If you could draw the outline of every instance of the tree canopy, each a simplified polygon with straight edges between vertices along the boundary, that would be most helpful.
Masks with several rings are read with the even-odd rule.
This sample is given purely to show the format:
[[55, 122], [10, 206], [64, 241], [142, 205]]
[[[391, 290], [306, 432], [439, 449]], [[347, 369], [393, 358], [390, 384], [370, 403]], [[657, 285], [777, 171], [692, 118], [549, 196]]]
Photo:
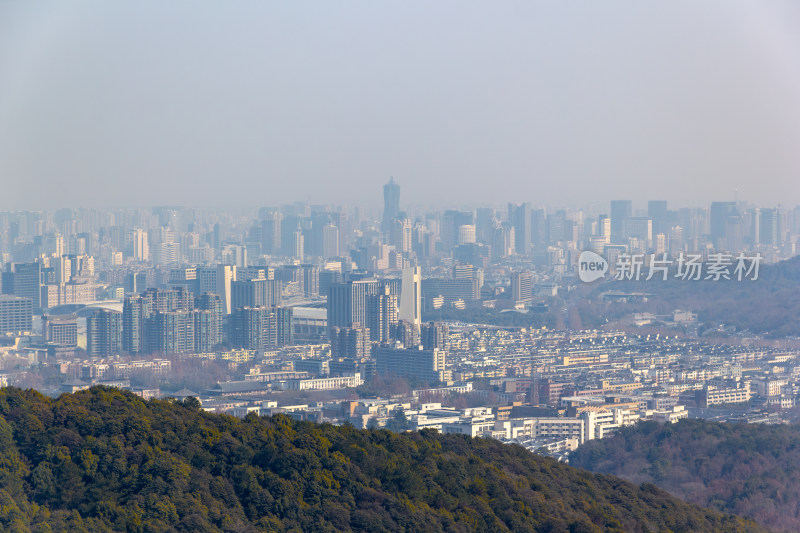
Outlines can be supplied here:
[[366, 430], [297, 421], [282, 415], [264, 419], [252, 414], [243, 419], [206, 413], [193, 401], [144, 400], [121, 390], [98, 387], [52, 400], [36, 392], [9, 388], [0, 390], [0, 530], [19, 532], [121, 532], [409, 531], [760, 531], [754, 523], [687, 504], [648, 484], [639, 487], [614, 477], [581, 471], [492, 440], [445, 435], [430, 431], [397, 434], [386, 430]]

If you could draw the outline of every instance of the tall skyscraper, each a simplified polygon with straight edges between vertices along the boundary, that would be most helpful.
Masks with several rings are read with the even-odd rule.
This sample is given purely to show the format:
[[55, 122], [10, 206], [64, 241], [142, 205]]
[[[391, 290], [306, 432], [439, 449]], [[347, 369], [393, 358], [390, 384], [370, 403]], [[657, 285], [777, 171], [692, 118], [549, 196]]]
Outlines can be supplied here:
[[274, 212], [265, 213], [261, 221], [262, 252], [270, 255], [279, 253], [281, 249], [281, 239], [282, 235], [281, 228], [281, 216], [279, 212]]
[[231, 282], [236, 281], [236, 267], [228, 265], [217, 265], [216, 270], [216, 290], [214, 292], [219, 295], [222, 301], [224, 314], [228, 315], [231, 314], [232, 309], [231, 286]]
[[530, 253], [531, 241], [531, 220], [529, 208], [527, 203], [518, 204], [508, 203], [508, 218], [515, 231], [515, 249], [518, 254], [523, 255]]
[[536, 209], [531, 212], [531, 240], [533, 247], [539, 250], [546, 246], [546, 217], [544, 209]]
[[666, 233], [669, 228], [669, 214], [666, 201], [656, 200], [648, 201], [648, 210], [647, 215], [653, 222], [653, 229], [654, 233]]
[[132, 233], [132, 249], [133, 257], [136, 261], [140, 261], [144, 262], [148, 261], [150, 257], [148, 235], [143, 229], [135, 229]]
[[779, 246], [780, 242], [779, 235], [780, 237], [779, 221], [780, 221], [778, 209], [761, 209], [759, 215], [758, 234], [759, 232], [759, 243], [763, 245], [772, 246]]
[[391, 223], [398, 215], [400, 211], [400, 188], [391, 177], [389, 183], [384, 185], [383, 189], [384, 197], [384, 206], [382, 228], [383, 233], [386, 234], [391, 230]]
[[363, 279], [365, 280], [350, 281], [343, 283], [334, 283], [330, 285], [328, 295], [327, 310], [328, 328], [339, 327], [351, 327], [355, 324], [367, 325], [368, 321], [368, 298], [377, 294], [379, 286], [377, 279]]
[[720, 246], [720, 240], [726, 238], [726, 227], [728, 224], [728, 218], [736, 209], [736, 202], [712, 202], [710, 208], [710, 233], [713, 245]]
[[41, 302], [42, 272], [41, 264], [37, 261], [30, 263], [18, 263], [13, 265], [13, 269], [12, 284], [13, 288], [12, 293], [16, 296], [30, 299], [34, 309], [41, 308]]
[[623, 232], [623, 227], [624, 221], [632, 216], [632, 202], [629, 200], [611, 200], [610, 205], [611, 231], [611, 240], [613, 244], [622, 244], [624, 239]]
[[401, 294], [400, 292], [398, 319], [411, 322], [418, 330], [421, 324], [421, 291], [422, 277], [420, 267], [410, 267], [403, 269], [402, 275]]

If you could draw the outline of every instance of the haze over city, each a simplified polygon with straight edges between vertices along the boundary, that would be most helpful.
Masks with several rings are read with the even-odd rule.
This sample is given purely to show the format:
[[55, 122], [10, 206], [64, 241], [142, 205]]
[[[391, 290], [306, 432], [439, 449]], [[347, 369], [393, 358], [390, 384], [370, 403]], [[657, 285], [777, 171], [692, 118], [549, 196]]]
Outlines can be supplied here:
[[155, 203], [199, 206], [272, 205], [294, 201], [372, 206], [380, 205], [379, 187], [392, 175], [403, 183], [405, 204], [438, 207], [502, 203], [513, 197], [538, 204], [583, 204], [627, 197], [640, 204], [660, 197], [676, 205], [698, 206], [739, 196], [764, 206], [796, 205], [800, 199], [800, 55], [800, 9], [794, 2], [678, 2], [648, 7], [627, 3], [580, 4], [509, 2], [493, 6], [471, 2], [438, 2], [430, 5], [353, 3], [243, 3], [225, 11], [213, 2], [80, 2], [58, 5], [6, 1], [0, 8], [0, 209], [35, 209], [74, 206], [149, 206]]

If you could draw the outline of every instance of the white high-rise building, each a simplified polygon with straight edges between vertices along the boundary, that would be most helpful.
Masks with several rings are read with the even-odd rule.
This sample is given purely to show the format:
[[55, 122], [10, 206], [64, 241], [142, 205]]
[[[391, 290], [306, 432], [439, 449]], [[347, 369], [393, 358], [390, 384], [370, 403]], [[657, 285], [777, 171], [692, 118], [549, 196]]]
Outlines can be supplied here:
[[403, 270], [402, 275], [401, 290], [398, 317], [401, 320], [408, 321], [418, 328], [421, 326], [421, 286], [422, 276], [420, 267], [408, 267]]
[[216, 270], [216, 293], [220, 296], [224, 313], [228, 315], [231, 314], [231, 282], [236, 280], [236, 266], [226, 265], [217, 265]]
[[135, 260], [145, 262], [149, 260], [150, 255], [149, 250], [148, 233], [141, 229], [136, 229], [132, 231], [133, 251], [133, 256]]

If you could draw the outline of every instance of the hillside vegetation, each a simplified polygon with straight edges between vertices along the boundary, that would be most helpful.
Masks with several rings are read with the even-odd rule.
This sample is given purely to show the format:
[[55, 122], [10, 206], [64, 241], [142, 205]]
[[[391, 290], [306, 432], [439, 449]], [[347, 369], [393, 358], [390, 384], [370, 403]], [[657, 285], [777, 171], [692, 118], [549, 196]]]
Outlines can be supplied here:
[[638, 487], [614, 477], [578, 470], [492, 440], [440, 435], [432, 431], [404, 434], [298, 422], [284, 416], [261, 418], [251, 415], [243, 420], [203, 412], [193, 398], [181, 403], [154, 400], [147, 402], [119, 390], [97, 388], [52, 400], [32, 391], [9, 388], [0, 390], [0, 530], [48, 532], [117, 531], [127, 532], [206, 531], [254, 532], [263, 531], [605, 531], [760, 531], [754, 523], [687, 504], [651, 485]]
[[653, 483], [690, 502], [749, 517], [772, 529], [800, 531], [800, 428], [796, 425], [724, 424], [693, 420], [682, 420], [676, 424], [661, 425], [649, 422], [623, 429], [612, 438], [588, 442], [570, 457], [570, 464], [598, 472], [610, 473], [638, 483]]

